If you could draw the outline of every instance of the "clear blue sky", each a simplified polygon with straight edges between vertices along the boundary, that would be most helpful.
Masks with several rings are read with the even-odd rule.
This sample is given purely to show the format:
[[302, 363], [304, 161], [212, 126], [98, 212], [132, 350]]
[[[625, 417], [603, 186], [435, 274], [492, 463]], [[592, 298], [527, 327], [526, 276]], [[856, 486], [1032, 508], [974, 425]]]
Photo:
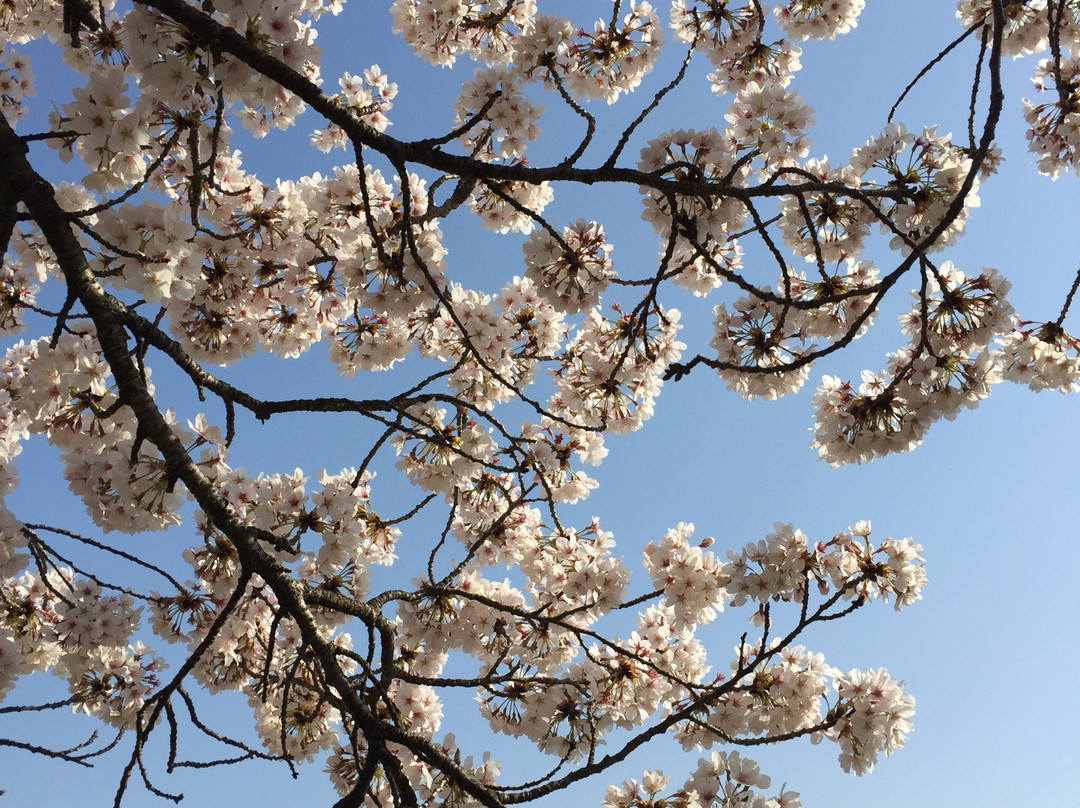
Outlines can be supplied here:
[[[856, 378], [861, 368], [880, 369], [886, 353], [904, 344], [893, 318], [909, 301], [895, 296], [871, 334], [829, 364], [815, 367], [806, 392], [777, 402], [743, 402], [705, 368], [663, 390], [655, 416], [639, 434], [609, 437], [610, 455], [596, 474], [602, 487], [572, 512], [580, 522], [597, 513], [634, 565], [642, 546], [679, 521], [692, 521], [722, 549], [760, 539], [777, 520], [794, 522], [813, 538], [826, 538], [859, 519], [872, 519], [876, 535], [911, 536], [923, 544], [930, 582], [923, 601], [899, 614], [873, 606], [807, 636], [805, 643], [842, 669], [886, 666], [917, 698], [914, 732], [905, 748], [860, 780], [839, 770], [835, 746], [797, 742], [748, 752], [774, 780], [801, 792], [807, 808], [860, 808], [864, 806], [1071, 805], [1079, 789], [1080, 697], [1070, 678], [1080, 663], [1080, 613], [1075, 579], [1080, 563], [1077, 523], [1080, 483], [1078, 399], [1002, 385], [977, 409], [936, 425], [918, 450], [858, 467], [831, 470], [809, 449], [812, 383], [824, 372]], [[999, 140], [1007, 159], [999, 175], [983, 185], [965, 237], [945, 256], [967, 270], [992, 265], [1013, 281], [1012, 305], [1026, 319], [1053, 319], [1080, 259], [1074, 243], [1080, 188], [1074, 175], [1053, 182], [1036, 174], [1023, 137], [1019, 98], [1029, 93], [1032, 58], [1006, 63], [1006, 105]], [[870, 1], [854, 32], [832, 43], [806, 45], [795, 85], [816, 109], [813, 154], [842, 159], [880, 128], [895, 97], [917, 70], [960, 31], [951, 3], [940, 0]], [[383, 4], [355, 2], [322, 29], [325, 79], [378, 62], [399, 86], [390, 133], [409, 140], [447, 129], [456, 90], [473, 66], [440, 71], [423, 65], [391, 33]], [[294, 419], [240, 433], [233, 464], [274, 471], [355, 465], [367, 447], [351, 425]], [[333, 801], [320, 764], [312, 764], [295, 786], [280, 767], [255, 765], [158, 779], [161, 787], [187, 793], [186, 806], [323, 805]], [[123, 755], [114, 756], [89, 773], [0, 748], [0, 804], [109, 804]], [[657, 248], [633, 189], [617, 197], [589, 189], [556, 189], [555, 216], [562, 222], [582, 216], [599, 218], [613, 237], [616, 268], [625, 275], [645, 274]], [[451, 275], [491, 290], [522, 271], [519, 236], [486, 235], [461, 212], [445, 222]], [[960, 49], [924, 81], [897, 114], [911, 129], [938, 122], [944, 130], [962, 131], [974, 45]], [[10, 503], [19, 517], [85, 527], [48, 452], [31, 445], [19, 463], [24, 483]], [[242, 147], [263, 181], [326, 168], [344, 157], [300, 149], [314, 123], [301, 122], [295, 132]], [[708, 94], [701, 69], [686, 92], [670, 99], [643, 131], [721, 125], [725, 103]], [[698, 755], [665, 745], [631, 760], [615, 777], [638, 777], [643, 768], [663, 767], [678, 784], [693, 770]], [[668, 302], [683, 309], [690, 352], [707, 350], [711, 306], [731, 296], [725, 288], [704, 302], [673, 294]], [[57, 745], [81, 741], [93, 725], [62, 718], [19, 720], [18, 725]], [[708, 632], [714, 666], [722, 666], [745, 625], [743, 613], [732, 610]], [[181, 528], [166, 534], [120, 539], [125, 550], [164, 554], [191, 543]], [[284, 368], [298, 384], [331, 383], [353, 393], [369, 380], [327, 381], [325, 369], [300, 361]], [[461, 739], [485, 734], [469, 704], [448, 710], [443, 726]], [[253, 370], [233, 370], [258, 389], [270, 391], [280, 378], [280, 364], [259, 360]], [[578, 129], [560, 130], [557, 115], [532, 160], [559, 154]], [[610, 110], [601, 103], [592, 110], [627, 120], [645, 97], [640, 93]], [[28, 682], [7, 698], [8, 705], [59, 691]], [[608, 14], [609, 3], [597, 2], [574, 14], [581, 25]], [[580, 804], [598, 804], [608, 779], [580, 790]], [[219, 714], [242, 728], [248, 714], [239, 699]], [[154, 799], [135, 785], [126, 805], [151, 805]], [[0, 736], [16, 737], [15, 720], [0, 715]], [[32, 104], [47, 111], [50, 92], [44, 83]], [[45, 61], [36, 62], [38, 78], [54, 80]], [[1065, 325], [1080, 332], [1080, 310]], [[500, 738], [498, 758], [515, 747]], [[881, 248], [867, 257], [889, 261]]]

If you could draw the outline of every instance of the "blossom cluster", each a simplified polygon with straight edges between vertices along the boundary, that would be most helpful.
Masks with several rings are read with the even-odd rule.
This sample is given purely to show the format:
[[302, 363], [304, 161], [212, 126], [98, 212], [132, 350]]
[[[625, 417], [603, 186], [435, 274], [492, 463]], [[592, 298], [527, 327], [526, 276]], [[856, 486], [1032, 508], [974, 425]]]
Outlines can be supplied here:
[[13, 124], [18, 121], [28, 112], [23, 100], [25, 96], [34, 94], [34, 77], [29, 61], [17, 51], [6, 44], [0, 44], [0, 113]]
[[662, 33], [659, 18], [649, 2], [634, 2], [619, 24], [610, 25], [600, 20], [596, 21], [592, 31], [579, 30], [577, 36], [560, 56], [566, 67], [565, 81], [570, 90], [582, 96], [602, 98], [610, 104], [617, 100], [620, 95], [634, 90], [653, 67], [658, 56]]
[[777, 5], [775, 9], [776, 19], [781, 26], [793, 39], [833, 39], [836, 35], [846, 33], [857, 25], [857, 19], [865, 5], [864, 0], [836, 0], [826, 3], [809, 0], [792, 0], [786, 4]]
[[750, 3], [739, 6], [698, 1], [673, 0], [671, 10], [671, 26], [676, 40], [693, 44], [695, 49], [702, 50], [717, 70], [708, 76], [716, 94], [737, 93], [750, 84], [761, 86], [774, 83], [785, 88], [800, 68], [801, 49], [789, 39], [783, 38], [767, 44], [762, 38], [764, 30], [763, 5]]
[[[903, 124], [889, 123], [881, 134], [868, 140], [865, 145], [853, 150], [850, 166], [862, 180], [862, 190], [882, 189], [891, 192], [878, 201], [882, 231], [892, 235], [890, 246], [904, 254], [910, 254], [917, 246], [926, 251], [940, 250], [951, 244], [963, 233], [969, 208], [979, 207], [978, 195], [979, 175], [971, 172], [971, 159], [962, 148], [952, 142], [951, 134], [938, 135], [935, 127], [924, 128], [920, 135], [909, 132]], [[949, 222], [951, 208], [959, 202], [963, 205]], [[993, 164], [986, 160], [981, 169], [990, 170]], [[968, 181], [971, 186], [962, 194]]]
[[535, 0], [513, 0], [504, 11], [499, 3], [493, 3], [486, 0], [471, 0], [462, 3], [443, 0], [395, 0], [391, 7], [394, 20], [394, 31], [402, 36], [420, 56], [435, 64], [452, 65], [459, 54], [468, 53], [473, 59], [491, 64], [505, 63], [512, 58], [515, 34], [528, 26], [536, 13]]
[[685, 748], [708, 748], [727, 739], [745, 734], [766, 736], [804, 731], [837, 742], [841, 749], [839, 760], [844, 770], [863, 775], [872, 770], [880, 752], [889, 754], [901, 747], [912, 727], [910, 719], [914, 712], [914, 699], [883, 669], [843, 672], [826, 664], [822, 655], [811, 653], [801, 646], [780, 647], [776, 640], [772, 649], [739, 645], [732, 667], [737, 675], [746, 669], [748, 659], [764, 655], [772, 661], [766, 666], [756, 668], [755, 672], [734, 680], [737, 686], [712, 705], [706, 714], [679, 728], [679, 739]]
[[[1080, 91], [1080, 20], [1073, 4], [1055, 4], [1046, 0], [1003, 3], [1004, 26], [1002, 30], [1003, 51], [1014, 58], [1047, 50], [1053, 38], [1054, 57], [1037, 61], [1032, 80], [1039, 99], [1047, 93], [1051, 99], [1042, 103], [1024, 98], [1024, 117], [1029, 126], [1027, 133], [1030, 151], [1038, 156], [1038, 171], [1055, 179], [1068, 170], [1080, 172], [1080, 115], [1077, 111], [1077, 102]], [[959, 0], [957, 15], [966, 27], [993, 21], [992, 4], [989, 0]], [[1051, 22], [1055, 29], [1051, 35]]]
[[927, 274], [924, 290], [917, 296], [911, 310], [900, 318], [902, 329], [912, 337], [908, 347], [890, 354], [886, 373], [863, 372], [860, 386], [827, 375], [813, 397], [816, 410], [813, 446], [829, 464], [862, 462], [887, 453], [907, 450], [920, 443], [929, 427], [941, 417], [952, 419], [962, 407], [974, 407], [989, 394], [991, 385], [1001, 378], [999, 353], [988, 347], [994, 338], [1011, 330], [1013, 309], [1005, 298], [1010, 283], [991, 268], [971, 277], [947, 261]]
[[[558, 357], [559, 367], [553, 372], [556, 391], [547, 404], [550, 412], [580, 426], [605, 428], [617, 433], [637, 430], [652, 415], [655, 401], [663, 382], [662, 375], [667, 366], [678, 359], [685, 344], [675, 339], [680, 327], [680, 312], [655, 308], [630, 313], [613, 306], [613, 316], [605, 316], [596, 308], [590, 309], [580, 327], [571, 337]], [[645, 323], [644, 329], [636, 323], [639, 319]]]
[[[781, 228], [785, 244], [796, 254], [807, 260], [830, 264], [861, 255], [872, 225], [878, 220], [872, 210], [852, 193], [845, 195], [823, 190], [814, 192], [803, 197], [786, 197], [781, 202]], [[863, 175], [852, 165], [832, 166], [829, 160], [808, 159], [800, 167], [799, 179], [808, 178], [822, 184], [829, 183], [854, 190], [861, 187]]]
[[[872, 319], [869, 296], [876, 285], [878, 272], [870, 262], [845, 259], [843, 273], [823, 274], [821, 281], [811, 282], [805, 275], [790, 273], [778, 280], [773, 300], [748, 295], [738, 298], [730, 312], [724, 303], [714, 309], [714, 336], [710, 344], [717, 351], [718, 373], [730, 389], [749, 399], [759, 397], [770, 399], [798, 390], [809, 376], [809, 365], [805, 361], [818, 346], [817, 340], [834, 341], [850, 333], [861, 334]], [[789, 367], [798, 360], [804, 360], [802, 366]], [[767, 372], [747, 372], [748, 368]]]
[[775, 797], [766, 799], [758, 790], [770, 788], [771, 778], [761, 773], [758, 764], [736, 752], [713, 752], [710, 757], [700, 759], [694, 772], [681, 788], [662, 797], [661, 793], [667, 790], [670, 778], [658, 770], [645, 770], [640, 780], [624, 780], [620, 786], [609, 786], [603, 804], [608, 808], [650, 808], [654, 806], [666, 806], [670, 808], [734, 808], [738, 806], [760, 806], [764, 808], [801, 808], [800, 795], [783, 787]]
[[[658, 189], [642, 187], [644, 206], [642, 216], [665, 241], [665, 255], [670, 251], [669, 265], [676, 269], [675, 282], [699, 295], [704, 295], [721, 285], [726, 273], [738, 269], [741, 264], [741, 249], [732, 234], [743, 226], [747, 217], [746, 207], [734, 197], [719, 193], [715, 196], [668, 194]], [[669, 131], [651, 140], [641, 153], [638, 166], [641, 171], [680, 181], [723, 184], [738, 187], [747, 181], [749, 171], [725, 135], [715, 129], [699, 130]]]
[[538, 293], [557, 309], [569, 313], [577, 313], [599, 304], [601, 294], [615, 276], [611, 254], [613, 247], [607, 240], [604, 229], [600, 224], [579, 219], [571, 225], [564, 227], [561, 234], [544, 229], [535, 232], [522, 246], [527, 268], [525, 277], [533, 282]]
[[409, 317], [409, 335], [419, 346], [422, 355], [455, 365], [448, 378], [450, 387], [464, 400], [480, 409], [488, 409], [515, 396], [515, 391], [530, 383], [542, 357], [549, 357], [556, 352], [565, 334], [563, 315], [546, 301], [532, 280], [515, 277], [496, 298], [455, 285], [448, 289], [440, 303]]
[[845, 707], [846, 716], [825, 733], [841, 745], [840, 763], [844, 770], [862, 774], [871, 771], [879, 753], [890, 754], [903, 745], [906, 735], [912, 728], [911, 717], [914, 713], [914, 699], [903, 691], [902, 683], [890, 677], [883, 668], [864, 671], [853, 670], [834, 678], [839, 703]]
[[790, 524], [777, 523], [774, 530], [762, 541], [748, 544], [741, 552], [728, 551], [729, 563], [723, 567], [721, 580], [735, 606], [751, 600], [764, 604], [771, 600], [803, 602], [812, 584], [822, 596], [837, 593], [844, 599], [873, 597], [888, 601], [891, 597], [897, 610], [918, 600], [926, 579], [920, 546], [907, 539], [887, 539], [878, 544], [870, 542], [871, 524], [864, 519], [825, 542], [810, 544], [805, 534]]
[[[364, 123], [376, 131], [382, 132], [391, 124], [386, 114], [392, 106], [392, 101], [397, 93], [397, 85], [389, 81], [378, 65], [373, 65], [360, 75], [354, 75], [346, 71], [338, 81], [342, 91], [339, 97], [342, 103], [356, 109]], [[324, 128], [315, 130], [311, 137], [311, 143], [325, 154], [335, 148], [345, 148], [347, 141], [346, 133], [338, 126], [331, 124]]]
[[[1003, 4], [1004, 26], [1002, 32], [1004, 52], [1014, 58], [1045, 49], [1048, 45], [1049, 23], [1046, 0], [1025, 0], [1021, 2], [1007, 2]], [[993, 15], [993, 4], [991, 0], [959, 0], [956, 13], [963, 26], [969, 27], [982, 23], [992, 23]]]
[[1059, 324], [1053, 322], [1041, 324], [1027, 322], [1016, 319], [1012, 330], [1001, 338], [1002, 348], [999, 359], [1003, 377], [1008, 380], [1025, 385], [1035, 391], [1054, 389], [1064, 393], [1080, 391], [1080, 340], [1067, 333]]
[[0, 267], [0, 336], [6, 336], [22, 332], [25, 326], [23, 316], [27, 309], [35, 305], [37, 292], [41, 289], [35, 282], [37, 273], [33, 273], [22, 263], [10, 263], [5, 259]]
[[[7, 404], [0, 444], [6, 447], [7, 460], [19, 454], [19, 443], [32, 433], [45, 434], [53, 444], [62, 450], [61, 459], [70, 490], [82, 499], [92, 517], [103, 529], [130, 532], [159, 529], [180, 521], [177, 511], [183, 499], [183, 487], [170, 480], [159, 452], [138, 438], [134, 412], [121, 404], [111, 383], [111, 372], [93, 335], [63, 334], [51, 346], [49, 338], [15, 344], [0, 361], [5, 373], [0, 378], [0, 391]], [[173, 428], [183, 437], [183, 428], [173, 420]]]
[[[276, 598], [258, 578], [245, 588], [232, 610], [222, 614], [222, 607], [240, 584], [241, 566], [236, 553], [201, 511], [195, 517], [205, 542], [183, 552], [194, 576], [176, 594], [157, 594], [150, 600], [151, 622], [158, 636], [191, 649], [208, 642], [191, 675], [211, 692], [234, 689], [245, 694], [254, 714], [256, 729], [269, 753], [306, 761], [331, 748], [341, 733], [342, 716], [322, 697], [320, 669], [295, 620], [285, 616]], [[311, 533], [320, 537], [310, 550], [285, 554], [299, 581], [322, 590], [357, 598], [366, 596], [371, 566], [392, 564], [399, 532], [379, 518], [369, 503], [371, 474], [345, 468], [338, 474], [321, 473], [318, 489], [309, 493], [306, 478], [300, 473], [248, 476], [243, 469], [230, 469], [224, 459], [225, 449], [216, 430], [203, 423], [194, 425], [205, 439], [204, 451], [217, 457], [212, 470], [241, 520], [299, 546], [301, 537]], [[320, 631], [337, 649], [351, 650], [351, 636], [340, 629], [346, 618], [334, 611], [318, 610], [312, 615]], [[437, 714], [429, 713], [437, 729]], [[402, 690], [402, 709], [407, 697]]]
[[[1030, 151], [1038, 155], [1039, 171], [1056, 179], [1064, 171], [1070, 168], [1080, 173], [1080, 58], [1075, 54], [1056, 63], [1046, 59], [1040, 60], [1035, 70], [1033, 81], [1037, 94], [1048, 93], [1052, 100], [1040, 104], [1028, 99], [1024, 100], [1024, 117], [1029, 126], [1027, 133]], [[1080, 54], [1080, 44], [1075, 50]]]
[[43, 575], [36, 572], [15, 573], [29, 560], [29, 555], [18, 551], [8, 528], [14, 525], [6, 525], [0, 543], [7, 557], [0, 583], [0, 697], [10, 690], [19, 675], [48, 670], [67, 681], [73, 710], [90, 714], [119, 729], [133, 728], [140, 710], [159, 683], [159, 674], [166, 665], [146, 644], [131, 639], [142, 611], [128, 594], [106, 594], [100, 585], [65, 568], [50, 569]]
[[477, 118], [486, 106], [487, 111], [478, 123], [460, 137], [469, 153], [485, 160], [520, 158], [524, 156], [527, 141], [535, 140], [539, 135], [538, 121], [543, 112], [543, 107], [532, 103], [522, 90], [521, 76], [504, 69], [490, 68], [477, 70], [472, 80], [464, 83], [455, 106], [455, 126], [459, 127]]

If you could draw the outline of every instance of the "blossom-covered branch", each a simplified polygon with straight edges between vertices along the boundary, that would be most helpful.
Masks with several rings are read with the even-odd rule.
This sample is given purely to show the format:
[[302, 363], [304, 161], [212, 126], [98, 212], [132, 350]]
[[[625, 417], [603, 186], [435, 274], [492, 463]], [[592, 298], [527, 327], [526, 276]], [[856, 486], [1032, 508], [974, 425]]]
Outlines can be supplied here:
[[[957, 13], [978, 49], [966, 144], [927, 126], [881, 121], [844, 160], [813, 154], [814, 113], [796, 87], [804, 40], [830, 40], [855, 30], [863, 2], [675, 0], [667, 10], [616, 0], [608, 18], [580, 22], [540, 11], [532, 0], [394, 0], [391, 26], [426, 63], [477, 62], [432, 136], [387, 135], [400, 87], [376, 64], [359, 65], [327, 82], [315, 34], [341, 0], [10, 2], [0, 12], [0, 239], [4, 244], [0, 299], [0, 698], [24, 676], [51, 671], [66, 682], [70, 698], [31, 709], [73, 708], [132, 735], [115, 802], [136, 776], [161, 797], [145, 748], [152, 736], [168, 734], [169, 770], [268, 758], [291, 766], [320, 758], [345, 806], [504, 805], [531, 802], [612, 770], [661, 734], [706, 753], [678, 790], [656, 769], [607, 789], [606, 806], [799, 805], [794, 791], [764, 799], [769, 782], [752, 761], [714, 746], [771, 744], [803, 736], [837, 743], [842, 768], [861, 774], [904, 743], [915, 702], [884, 669], [840, 671], [801, 643], [808, 627], [838, 621], [872, 601], [912, 605], [926, 581], [919, 543], [872, 536], [868, 521], [816, 541], [789, 525], [720, 556], [683, 521], [645, 546], [636, 576], [601, 520], [569, 507], [590, 497], [611, 436], [643, 428], [665, 384], [707, 364], [741, 397], [772, 399], [803, 387], [812, 367], [864, 335], [898, 284], [915, 288], [901, 327], [907, 341], [857, 383], [827, 374], [815, 392], [814, 449], [830, 464], [860, 462], [918, 445], [933, 422], [979, 403], [1002, 378], [1066, 392], [1080, 387], [1080, 343], [1065, 328], [1075, 282], [1056, 321], [1019, 320], [1006, 298], [1010, 284], [997, 269], [960, 269], [947, 257], [997, 167], [1003, 56], [1045, 52], [1025, 114], [1040, 170], [1055, 177], [1080, 166], [1076, 145], [1080, 4], [963, 0]], [[236, 435], [301, 414], [362, 425], [371, 437], [350, 467], [321, 471], [248, 469]], [[31, 439], [57, 447], [65, 480], [101, 536], [16, 516], [2, 500], [18, 486], [17, 457]], [[328, 366], [335, 377], [389, 375], [391, 392], [356, 397], [281, 384], [278, 396], [221, 369], [261, 355]], [[536, 747], [535, 769], [512, 781], [492, 754], [444, 729], [443, 703], [468, 690], [490, 730]], [[467, 219], [521, 244], [522, 260], [483, 287], [450, 258], [443, 231]], [[326, 169], [269, 183], [243, 160], [273, 133], [306, 124]], [[659, 110], [694, 78], [689, 66], [702, 59], [724, 112], [710, 128], [668, 128]], [[624, 262], [605, 225], [605, 193], [629, 196], [657, 240], [656, 255]], [[119, 549], [107, 533], [142, 534], [179, 525], [197, 537], [177, 560]], [[716, 298], [711, 339], [684, 363], [678, 295]], [[247, 696], [256, 741], [207, 721], [205, 701], [224, 690]], [[178, 716], [227, 750], [214, 761], [177, 761]], [[81, 764], [114, 747], [55, 749], [5, 737], [1, 745]], [[17, 134], [36, 89], [52, 96], [47, 131]], [[34, 80], [27, 42], [38, 59], [73, 70], [69, 88]], [[564, 214], [559, 197], [569, 187], [598, 195], [595, 215]], [[706, 648], [704, 625], [737, 623], [726, 652]], [[50, 181], [57, 158], [80, 165], [81, 181]], [[634, 107], [622, 127], [607, 126], [606, 109]], [[678, 42], [678, 59], [664, 60], [665, 35]], [[580, 133], [560, 143], [563, 121]], [[373, 473], [388, 458], [396, 475]]]

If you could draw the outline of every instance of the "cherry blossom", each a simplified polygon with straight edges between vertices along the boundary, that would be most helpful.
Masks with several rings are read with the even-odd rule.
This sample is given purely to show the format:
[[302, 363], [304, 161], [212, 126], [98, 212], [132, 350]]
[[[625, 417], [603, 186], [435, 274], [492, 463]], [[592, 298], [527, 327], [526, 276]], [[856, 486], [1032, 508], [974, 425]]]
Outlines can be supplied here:
[[[148, 742], [163, 735], [173, 768], [183, 716], [236, 757], [322, 765], [345, 805], [495, 805], [532, 801], [589, 776], [622, 780], [612, 764], [660, 733], [706, 755], [680, 775], [651, 768], [607, 788], [605, 806], [799, 806], [799, 794], [772, 786], [755, 762], [721, 745], [770, 743], [801, 736], [837, 744], [841, 769], [863, 775], [911, 732], [915, 699], [882, 667], [841, 672], [803, 642], [866, 604], [914, 605], [928, 581], [920, 543], [873, 534], [868, 520], [817, 540], [784, 521], [760, 538], [717, 541], [676, 516], [662, 536], [618, 536], [590, 510], [614, 436], [646, 427], [665, 384], [707, 364], [741, 397], [773, 399], [800, 389], [820, 362], [811, 447], [829, 464], [857, 463], [918, 446], [933, 424], [979, 404], [1002, 379], [1066, 393], [1080, 389], [1080, 345], [1068, 320], [1075, 282], [1055, 320], [1020, 319], [1009, 302], [1010, 283], [998, 269], [960, 270], [949, 257], [1003, 156], [996, 142], [1004, 56], [1036, 55], [1035, 96], [1022, 110], [1038, 171], [1055, 178], [1077, 168], [1080, 29], [1074, 3], [960, 0], [958, 42], [943, 42], [929, 72], [956, 46], [980, 49], [958, 136], [893, 117], [852, 123], [850, 158], [831, 159], [813, 149], [814, 112], [799, 88], [801, 65], [840, 35], [857, 36], [862, 0], [620, 2], [603, 18], [556, 16], [532, 0], [394, 0], [389, 25], [421, 62], [452, 70], [460, 85], [443, 98], [387, 52], [323, 55], [319, 33], [348, 20], [343, 0], [94, 3], [9, 1], [0, 12], [0, 238], [0, 700], [21, 689], [21, 678], [51, 672], [67, 686], [66, 707], [134, 737], [128, 767], [162, 796]], [[80, 532], [11, 509], [30, 445], [49, 446], [90, 527]], [[896, 346], [855, 378], [841, 378], [831, 356], [870, 330], [886, 297], [913, 288]], [[250, 463], [252, 440], [272, 449], [280, 429], [301, 429], [309, 443], [346, 442], [356, 457], [326, 468]], [[496, 756], [449, 732], [465, 710], [536, 749], [535, 772], [506, 774]], [[218, 727], [210, 697], [229, 690], [248, 703], [251, 742]], [[638, 199], [656, 249], [623, 244], [616, 193]], [[713, 118], [690, 129], [669, 118], [670, 100], [700, 84]], [[78, 764], [111, 748], [94, 742], [18, 749]], [[399, 132], [390, 119], [395, 100], [422, 98], [425, 131]], [[290, 128], [314, 148], [315, 167], [297, 170], [280, 146]], [[451, 229], [485, 228], [507, 251], [464, 244]], [[684, 326], [699, 300], [710, 295], [712, 332]], [[177, 528], [151, 552], [115, 538]], [[731, 618], [741, 625], [726, 645], [705, 641]], [[47, 148], [75, 179], [52, 183]]]
[[600, 295], [615, 276], [611, 254], [613, 247], [607, 240], [603, 226], [597, 223], [580, 220], [564, 228], [561, 234], [543, 229], [535, 232], [523, 245], [527, 269], [526, 276], [534, 282], [539, 293], [560, 310], [570, 313], [583, 311], [599, 303]]
[[[1030, 53], [1045, 49], [1048, 43], [1049, 25], [1046, 0], [1027, 0], [1020, 2], [1010, 1], [1003, 3], [1002, 10], [1005, 24], [1003, 30], [1003, 52], [1015, 58]], [[982, 22], [993, 24], [992, 3], [987, 0], [960, 0], [957, 5], [957, 16], [965, 27], [972, 26]]]
[[644, 76], [653, 69], [663, 37], [659, 18], [649, 2], [634, 2], [620, 20], [612, 20], [610, 24], [602, 20], [596, 20], [591, 31], [582, 28], [578, 30], [574, 39], [568, 44], [560, 66], [565, 73], [565, 81], [570, 91], [586, 98], [601, 98], [611, 105], [623, 94], [629, 93], [639, 86]]
[[403, 36], [419, 55], [435, 64], [452, 65], [460, 53], [468, 53], [473, 58], [491, 64], [503, 63], [513, 57], [515, 36], [523, 29], [527, 28], [536, 12], [536, 4], [530, 0], [514, 0], [505, 11], [500, 4], [485, 2], [449, 2], [445, 0], [395, 0], [391, 8], [394, 19], [394, 30]]
[[778, 4], [774, 10], [778, 23], [794, 39], [833, 39], [836, 35], [848, 33], [857, 23], [857, 19], [865, 4], [864, 0], [832, 0], [823, 3], [819, 0], [792, 0], [785, 4]]
[[1008, 380], [1027, 385], [1033, 390], [1055, 389], [1061, 392], [1074, 392], [1080, 389], [1080, 342], [1055, 323], [1037, 324], [1017, 320], [1012, 330], [1001, 337], [1002, 348], [1000, 358], [1003, 376]]
[[1068, 167], [1080, 172], [1080, 114], [1076, 110], [1077, 96], [1080, 91], [1080, 62], [1073, 56], [1057, 62], [1043, 59], [1036, 66], [1033, 82], [1038, 93], [1052, 92], [1052, 100], [1039, 104], [1025, 98], [1024, 117], [1028, 124], [1029, 150], [1039, 156], [1039, 171], [1056, 179]]

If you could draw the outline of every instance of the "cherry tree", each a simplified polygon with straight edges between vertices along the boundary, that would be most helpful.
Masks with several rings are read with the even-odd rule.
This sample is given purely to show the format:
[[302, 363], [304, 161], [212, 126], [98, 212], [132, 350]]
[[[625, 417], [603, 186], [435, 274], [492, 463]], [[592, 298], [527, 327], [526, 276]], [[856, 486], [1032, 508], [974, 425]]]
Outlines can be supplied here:
[[[0, 384], [0, 498], [18, 487], [17, 457], [26, 441], [46, 441], [59, 451], [65, 480], [97, 528], [91, 535], [0, 504], [0, 698], [23, 678], [48, 672], [67, 683], [68, 699], [17, 708], [92, 714], [115, 734], [80, 746], [46, 746], [3, 736], [0, 745], [79, 764], [106, 752], [127, 757], [115, 803], [138, 781], [163, 798], [175, 798], [146, 750], [163, 744], [171, 767], [189, 734], [209, 737], [223, 752], [214, 763], [264, 759], [325, 767], [343, 806], [504, 805], [532, 802], [589, 778], [609, 781], [606, 806], [798, 806], [796, 792], [774, 788], [742, 748], [806, 737], [835, 744], [841, 768], [861, 775], [905, 742], [915, 702], [884, 668], [842, 671], [802, 643], [807, 630], [879, 601], [900, 611], [918, 599], [926, 578], [918, 542], [875, 535], [859, 514], [841, 514], [835, 535], [810, 537], [789, 523], [740, 548], [716, 548], [684, 521], [635, 549], [571, 506], [588, 498], [609, 439], [644, 427], [665, 384], [712, 369], [736, 395], [769, 400], [801, 389], [815, 366], [866, 333], [889, 293], [914, 291], [901, 325], [906, 341], [855, 380], [825, 374], [814, 392], [813, 446], [827, 464], [859, 463], [917, 446], [933, 423], [975, 406], [1003, 379], [1061, 393], [1080, 389], [1080, 343], [1064, 328], [1076, 280], [1052, 322], [1022, 320], [1006, 300], [1010, 282], [994, 269], [955, 266], [949, 253], [1003, 156], [997, 147], [1004, 57], [1041, 53], [1024, 119], [1039, 171], [1054, 177], [1080, 170], [1080, 1], [962, 0], [941, 52], [973, 48], [967, 130], [957, 137], [889, 115], [842, 161], [813, 153], [813, 111], [797, 90], [803, 42], [833, 40], [856, 28], [863, 0], [674, 0], [668, 9], [615, 0], [598, 21], [546, 13], [532, 0], [393, 0], [393, 30], [429, 65], [477, 64], [455, 100], [434, 104], [430, 131], [389, 134], [398, 87], [369, 54], [342, 76], [322, 76], [316, 34], [344, 10], [342, 0], [206, 1], [11, 0], [0, 5], [0, 190], [2, 377]], [[260, 422], [287, 425], [294, 415], [354, 417], [371, 429], [351, 468], [248, 469], [230, 457], [235, 438]], [[364, 398], [301, 388], [293, 398], [271, 397], [229, 375], [259, 355], [330, 366], [336, 376], [387, 379], [348, 388], [394, 392]], [[567, 188], [633, 197], [657, 246], [647, 262], [620, 264], [599, 203], [594, 210], [558, 206]], [[535, 769], [521, 780], [504, 777], [497, 753], [457, 742], [468, 727], [443, 725], [443, 704], [465, 697], [477, 722], [535, 747]], [[521, 247], [487, 291], [444, 244], [444, 231], [474, 222]], [[244, 165], [279, 130], [301, 130], [327, 160], [325, 171], [271, 181]], [[724, 114], [711, 129], [670, 129], [663, 119], [667, 97], [704, 75]], [[689, 751], [685, 771], [648, 770], [617, 785], [616, 765], [664, 734]], [[716, 298], [710, 344], [684, 345], [676, 295]], [[213, 722], [211, 696], [231, 690], [247, 697], [255, 735]], [[180, 527], [190, 545], [172, 559], [159, 547], [132, 554], [115, 537]], [[700, 631], [727, 611], [730, 644], [707, 648]], [[19, 132], [33, 104], [51, 108], [46, 129]], [[63, 95], [33, 75], [66, 69], [75, 77]], [[100, 567], [72, 564], [69, 546], [92, 548]], [[79, 182], [60, 179], [57, 159], [78, 166]], [[935, 65], [898, 85], [906, 97]], [[373, 473], [389, 457], [394, 475]]]

